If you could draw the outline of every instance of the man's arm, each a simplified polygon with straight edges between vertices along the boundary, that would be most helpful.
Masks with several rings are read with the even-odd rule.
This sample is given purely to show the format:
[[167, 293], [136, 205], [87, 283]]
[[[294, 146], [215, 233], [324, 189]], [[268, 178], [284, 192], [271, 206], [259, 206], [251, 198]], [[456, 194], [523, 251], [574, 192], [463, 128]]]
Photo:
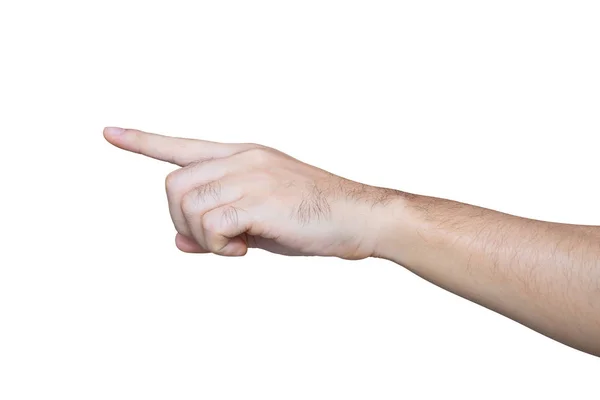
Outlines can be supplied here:
[[176, 245], [181, 251], [193, 253], [213, 253], [226, 256], [243, 256], [251, 246], [286, 255], [315, 255], [357, 259], [374, 256], [392, 260], [439, 286], [505, 315], [559, 341], [600, 357], [600, 228], [559, 224], [530, 220], [451, 201], [408, 194], [394, 190], [369, 186], [340, 177], [299, 161], [274, 149], [255, 144], [231, 144], [170, 137], [133, 130], [107, 128], [104, 132], [106, 139], [117, 147], [181, 166], [166, 178], [166, 189], [170, 214], [177, 232]]
[[382, 230], [375, 256], [392, 260], [431, 282], [450, 291], [500, 313], [552, 338], [586, 352], [600, 356], [600, 227], [560, 224], [527, 219], [457, 202], [436, 198], [406, 194], [399, 194], [394, 202], [388, 205], [393, 216]]

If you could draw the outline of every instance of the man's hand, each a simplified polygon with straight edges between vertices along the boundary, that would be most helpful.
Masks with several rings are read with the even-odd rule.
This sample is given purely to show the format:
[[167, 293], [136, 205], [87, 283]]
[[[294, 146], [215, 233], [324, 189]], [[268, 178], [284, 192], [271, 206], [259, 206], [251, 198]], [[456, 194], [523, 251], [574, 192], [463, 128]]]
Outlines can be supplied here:
[[345, 179], [299, 161], [274, 149], [255, 144], [229, 144], [170, 137], [128, 129], [104, 128], [105, 139], [117, 147], [183, 167], [166, 176], [166, 188], [170, 214], [177, 231], [176, 244], [184, 252], [209, 252], [229, 256], [240, 256], [246, 254], [248, 247], [257, 247], [280, 254], [334, 256], [349, 259], [362, 259], [373, 255], [378, 237], [379, 218], [382, 218], [380, 207], [399, 193], [392, 190], [372, 187]]
[[105, 138], [115, 146], [184, 167], [167, 176], [167, 192], [170, 211], [177, 231], [176, 245], [185, 252], [211, 252], [224, 255], [244, 255], [250, 246], [288, 255], [318, 255], [357, 259], [374, 256], [392, 260], [439, 286], [505, 315], [555, 339], [592, 354], [600, 355], [600, 227], [559, 224], [522, 218], [448, 200], [410, 194], [356, 183], [303, 163], [275, 150], [255, 144], [226, 144], [161, 136], [133, 130], [105, 128]]

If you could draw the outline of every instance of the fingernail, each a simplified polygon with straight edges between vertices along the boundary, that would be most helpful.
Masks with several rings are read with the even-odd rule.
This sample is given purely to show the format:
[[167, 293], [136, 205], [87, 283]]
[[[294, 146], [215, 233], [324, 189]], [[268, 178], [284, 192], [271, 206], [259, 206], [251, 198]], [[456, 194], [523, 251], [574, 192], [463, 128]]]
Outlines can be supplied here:
[[123, 128], [115, 127], [107, 127], [106, 126], [105, 131], [108, 135], [115, 136], [122, 134], [125, 130]]

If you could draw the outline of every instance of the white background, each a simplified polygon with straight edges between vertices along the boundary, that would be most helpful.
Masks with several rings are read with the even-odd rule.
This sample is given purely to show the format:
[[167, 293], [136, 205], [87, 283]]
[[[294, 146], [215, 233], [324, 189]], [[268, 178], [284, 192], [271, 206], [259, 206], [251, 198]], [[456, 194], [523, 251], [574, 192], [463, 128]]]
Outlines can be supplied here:
[[1, 259], [0, 276], [0, 399], [232, 399], [557, 398], [598, 399], [600, 359], [566, 347], [488, 310], [439, 289], [390, 262], [373, 259], [355, 262], [334, 259], [288, 258], [254, 250], [241, 259], [182, 254], [174, 247], [174, 232], [166, 206], [164, 178], [173, 166], [120, 151], [103, 141], [101, 128], [112, 125], [226, 142], [259, 142], [353, 180], [467, 202], [519, 215], [561, 222], [600, 224], [598, 176], [598, 135], [600, 131], [600, 7], [596, 1], [311, 1], [93, 2], [2, 1], [0, 8]]

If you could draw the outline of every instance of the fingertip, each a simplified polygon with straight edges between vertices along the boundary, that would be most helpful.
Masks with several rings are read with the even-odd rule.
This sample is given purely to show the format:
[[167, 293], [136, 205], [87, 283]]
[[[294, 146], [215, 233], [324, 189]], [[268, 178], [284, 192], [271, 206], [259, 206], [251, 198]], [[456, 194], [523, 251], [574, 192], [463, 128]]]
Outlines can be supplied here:
[[106, 140], [112, 143], [118, 138], [123, 135], [123, 134], [126, 130], [124, 128], [116, 127], [105, 127], [103, 130], [103, 134]]
[[125, 129], [124, 128], [116, 127], [105, 127], [103, 131], [104, 135], [107, 136], [111, 137], [118, 136], [124, 133]]
[[106, 140], [113, 145], [117, 147], [123, 148], [123, 142], [122, 137], [126, 130], [126, 129], [118, 127], [105, 127], [103, 130], [103, 135]]

